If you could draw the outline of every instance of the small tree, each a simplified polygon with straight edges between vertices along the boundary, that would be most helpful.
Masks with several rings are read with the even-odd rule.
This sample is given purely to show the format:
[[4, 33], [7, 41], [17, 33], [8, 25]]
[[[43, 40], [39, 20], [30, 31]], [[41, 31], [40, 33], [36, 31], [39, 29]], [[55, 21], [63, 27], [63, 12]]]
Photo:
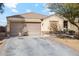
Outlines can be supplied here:
[[[67, 19], [68, 19], [69, 22], [74, 25], [78, 28], [78, 34], [79, 32], [79, 24], [78, 24], [75, 22], [76, 18], [79, 18], [79, 4], [77, 3], [59, 3], [61, 4], [57, 3], [49, 3], [51, 4], [47, 4], [47, 8], [50, 9], [50, 12], [54, 12], [58, 14], [59, 14]], [[78, 20], [79, 22], [79, 19]]]
[[0, 3], [0, 13], [3, 13], [4, 11], [4, 4], [2, 3]]

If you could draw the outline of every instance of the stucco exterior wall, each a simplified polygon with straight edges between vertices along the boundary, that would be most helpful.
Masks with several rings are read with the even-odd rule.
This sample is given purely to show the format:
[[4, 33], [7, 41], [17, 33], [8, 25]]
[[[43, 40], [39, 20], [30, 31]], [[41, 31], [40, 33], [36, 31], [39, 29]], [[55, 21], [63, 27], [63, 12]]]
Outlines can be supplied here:
[[41, 31], [50, 31], [49, 26], [50, 28], [50, 21], [57, 21], [57, 27], [59, 31], [62, 30], [63, 30], [63, 21], [65, 21], [61, 18], [57, 16], [51, 16], [45, 19], [44, 20], [42, 23]]
[[[41, 27], [42, 25], [41, 30], [43, 32], [49, 32], [50, 31], [49, 26], [50, 28], [50, 21], [58, 21], [57, 25], [58, 29], [58, 31], [63, 31], [64, 30], [63, 23], [64, 20], [68, 21], [68, 29], [70, 30], [74, 30], [72, 31], [78, 32], [78, 31], [77, 27], [71, 24], [67, 19], [59, 17], [59, 16], [54, 15], [52, 16], [47, 17], [49, 18], [44, 19], [42, 23], [40, 24], [42, 24]], [[79, 23], [78, 24], [79, 26]]]
[[25, 21], [24, 18], [20, 18], [14, 17], [9, 17], [11, 18], [7, 18], [7, 21], [15, 22], [19, 21], [17, 22], [22, 21], [20, 22]]
[[41, 24], [41, 31], [49, 31], [49, 20], [44, 19], [42, 23]]
[[78, 32], [78, 30], [76, 26], [70, 23], [69, 22], [68, 29], [70, 30], [74, 30], [72, 31]]
[[10, 31], [10, 23], [11, 22], [7, 21], [7, 33], [11, 32]]
[[24, 19], [26, 23], [27, 22], [41, 22], [41, 20], [39, 19]]
[[[7, 18], [7, 23], [8, 25], [7, 25], [7, 31], [9, 34], [14, 36], [14, 35], [18, 35], [19, 32], [24, 32], [23, 28], [27, 26], [26, 24], [30, 23], [30, 24], [33, 24], [34, 25], [28, 26], [29, 28], [28, 28], [29, 30], [32, 30], [36, 28], [37, 33], [39, 31], [40, 34], [41, 28], [39, 29], [39, 27], [38, 24], [40, 24], [41, 25], [41, 20], [40, 19], [24, 19], [24, 18]], [[33, 28], [33, 29], [29, 29], [29, 28]], [[30, 34], [32, 31], [30, 31]], [[26, 28], [26, 30], [28, 29]], [[37, 30], [39, 30], [37, 31]], [[40, 26], [41, 27], [41, 26]], [[19, 30], [20, 29], [20, 30]], [[33, 33], [34, 33], [34, 32]]]
[[24, 19], [22, 18], [7, 18], [7, 32], [10, 32], [11, 22], [24, 22]]

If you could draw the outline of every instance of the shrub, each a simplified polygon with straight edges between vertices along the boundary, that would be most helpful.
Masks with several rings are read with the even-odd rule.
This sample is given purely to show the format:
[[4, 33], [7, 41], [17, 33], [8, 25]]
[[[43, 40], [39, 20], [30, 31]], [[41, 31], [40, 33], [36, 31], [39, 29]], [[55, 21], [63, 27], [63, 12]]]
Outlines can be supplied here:
[[71, 30], [68, 31], [69, 35], [74, 35], [75, 33], [75, 31]]
[[79, 33], [78, 31], [75, 35], [75, 38], [78, 39], [79, 39]]
[[6, 32], [6, 27], [0, 26], [0, 32]]
[[0, 40], [2, 40], [6, 37], [6, 33], [2, 32], [1, 34], [0, 32]]

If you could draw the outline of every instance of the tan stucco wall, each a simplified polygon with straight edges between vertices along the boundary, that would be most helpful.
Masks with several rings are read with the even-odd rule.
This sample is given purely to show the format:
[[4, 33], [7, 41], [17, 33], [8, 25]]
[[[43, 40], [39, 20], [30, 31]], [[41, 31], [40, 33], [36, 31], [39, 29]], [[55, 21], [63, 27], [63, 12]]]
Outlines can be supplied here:
[[49, 31], [49, 27], [48, 29], [49, 25], [49, 20], [43, 20], [43, 22], [41, 24], [41, 31]]
[[50, 23], [48, 22], [53, 21], [57, 21], [58, 23], [57, 24], [59, 32], [61, 30], [63, 30], [63, 19], [57, 16], [51, 16], [45, 19], [44, 20], [42, 23], [43, 24], [41, 28], [41, 31], [51, 31], [49, 29], [49, 25]]
[[21, 19], [23, 18], [7, 18], [7, 32], [10, 33], [11, 29], [10, 31], [11, 27], [11, 22], [17, 22], [18, 19], [18, 22], [23, 22], [25, 21]]
[[27, 22], [41, 22], [41, 20], [39, 19], [24, 19], [26, 23]]
[[[24, 19], [24, 18], [7, 18], [7, 23], [8, 25], [7, 25], [7, 32], [13, 35], [19, 34], [17, 32], [21, 32], [21, 31], [18, 31], [19, 28], [21, 28], [21, 30], [23, 29], [24, 26], [24, 24], [28, 22], [28, 23], [31, 23], [32, 22], [37, 24], [37, 23], [40, 23], [41, 24], [41, 20], [40, 19]], [[11, 31], [12, 28], [14, 29]], [[18, 23], [17, 25], [16, 23]], [[31, 30], [33, 30], [31, 29]], [[15, 27], [14, 27], [15, 26]], [[34, 27], [34, 26], [33, 26]], [[39, 29], [40, 30], [40, 29]], [[13, 31], [14, 31], [14, 32]], [[16, 33], [15, 33], [16, 32]]]
[[19, 21], [24, 22], [41, 22], [41, 20], [39, 19], [32, 19], [20, 18], [18, 18], [14, 17], [16, 18], [11, 17], [13, 18], [8, 18], [7, 22], [8, 21], [17, 22], [21, 22]]
[[9, 17], [11, 18], [7, 18], [7, 21], [11, 21], [14, 22], [19, 21], [17, 22], [21, 21], [25, 21], [24, 18], [20, 18], [12, 17], [13, 18]]
[[78, 31], [77, 27], [70, 23], [69, 22], [68, 29], [70, 30], [74, 30], [75, 32], [79, 32]]
[[[48, 22], [53, 21], [58, 21], [57, 25], [58, 27], [59, 32], [60, 30], [64, 30], [63, 25], [63, 21], [66, 20], [67, 20], [67, 19], [59, 17], [59, 16], [54, 15], [52, 16], [47, 17], [49, 18], [44, 19], [42, 23], [41, 24], [42, 28], [41, 26], [41, 31], [47, 31], [45, 32], [51, 31], [49, 29], [49, 25], [50, 23]], [[68, 29], [70, 30], [74, 30], [75, 32], [79, 32], [78, 31], [77, 27], [73, 25], [69, 22], [68, 23]], [[42, 26], [42, 24], [43, 24], [43, 25]]]
[[9, 34], [10, 30], [10, 23], [11, 22], [7, 21], [7, 31]]

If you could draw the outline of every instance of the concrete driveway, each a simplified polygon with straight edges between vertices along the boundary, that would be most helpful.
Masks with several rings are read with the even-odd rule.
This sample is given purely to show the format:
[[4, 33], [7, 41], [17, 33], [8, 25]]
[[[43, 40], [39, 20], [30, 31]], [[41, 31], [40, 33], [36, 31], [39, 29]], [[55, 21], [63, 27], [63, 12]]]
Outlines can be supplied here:
[[1, 52], [0, 55], [11, 56], [79, 56], [79, 52], [76, 51], [66, 46], [55, 41], [54, 42], [54, 38], [52, 42], [47, 38], [43, 37], [33, 37], [27, 36], [29, 37], [12, 37], [8, 39], [6, 39], [4, 47], [3, 46], [2, 51], [0, 51]]

